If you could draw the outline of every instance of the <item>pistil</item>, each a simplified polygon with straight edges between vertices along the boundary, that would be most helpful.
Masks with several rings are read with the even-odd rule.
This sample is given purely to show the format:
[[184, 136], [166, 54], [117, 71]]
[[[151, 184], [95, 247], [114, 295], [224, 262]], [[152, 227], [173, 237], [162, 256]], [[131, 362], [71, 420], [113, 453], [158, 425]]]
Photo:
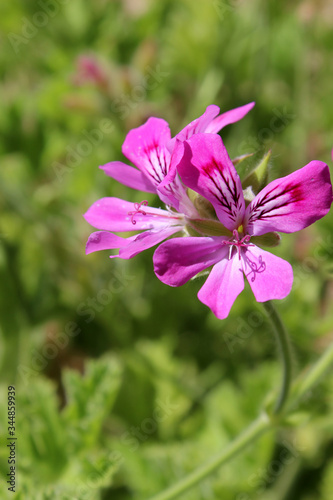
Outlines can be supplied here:
[[144, 211], [141, 207], [143, 206], [147, 206], [148, 205], [148, 201], [146, 200], [142, 200], [144, 201], [134, 203], [134, 209], [136, 210], [128, 212], [128, 215], [131, 216], [131, 221], [133, 225], [136, 225], [137, 221], [135, 220], [135, 216], [139, 214], [144, 216], [148, 215], [157, 217], [162, 218], [172, 219], [173, 220], [180, 221], [184, 220], [184, 216], [175, 212], [167, 207], [168, 214], [166, 215], [159, 213], [155, 213], [150, 211], [148, 212]]
[[142, 205], [146, 206], [148, 205], [148, 201], [146, 200], [141, 201], [143, 202], [138, 203], [134, 203], [134, 205], [135, 211], [131, 212], [128, 212], [128, 215], [130, 215], [132, 224], [135, 225], [136, 223], [136, 221], [134, 217], [138, 214], [146, 215], [146, 212], [143, 210], [141, 208]]

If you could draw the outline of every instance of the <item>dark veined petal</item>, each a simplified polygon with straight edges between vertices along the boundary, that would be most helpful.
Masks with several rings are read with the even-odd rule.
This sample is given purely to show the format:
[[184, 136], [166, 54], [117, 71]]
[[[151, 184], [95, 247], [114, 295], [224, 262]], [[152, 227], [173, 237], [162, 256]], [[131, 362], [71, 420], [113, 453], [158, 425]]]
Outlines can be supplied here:
[[154, 186], [158, 186], [163, 180], [169, 171], [170, 161], [170, 154], [166, 146], [170, 139], [171, 135], [168, 123], [164, 120], [159, 118], [151, 117], [141, 126], [130, 131], [127, 135], [122, 148], [123, 153], [150, 181]]
[[259, 235], [274, 231], [290, 233], [303, 229], [327, 214], [330, 209], [332, 201], [332, 188], [328, 166], [320, 161], [311, 161], [309, 164], [287, 176], [273, 181], [269, 184], [255, 197], [247, 208], [244, 223], [247, 232], [252, 235]]
[[187, 188], [182, 183], [179, 177], [177, 170], [178, 165], [182, 158], [183, 154], [183, 148], [180, 141], [177, 140], [176, 145], [172, 154], [171, 159], [170, 168], [168, 174], [157, 188], [157, 193], [161, 200], [165, 203], [174, 207], [177, 211], [185, 214], [189, 217], [198, 217], [199, 215], [192, 202], [189, 198], [187, 192]]
[[221, 137], [215, 134], [196, 134], [187, 141], [179, 144], [184, 147], [184, 153], [181, 160], [178, 165], [178, 171], [184, 184], [198, 193], [209, 201], [213, 206], [220, 221], [227, 229], [232, 230], [239, 227], [242, 223], [245, 210], [245, 204], [242, 190], [241, 181], [233, 165], [223, 144]]

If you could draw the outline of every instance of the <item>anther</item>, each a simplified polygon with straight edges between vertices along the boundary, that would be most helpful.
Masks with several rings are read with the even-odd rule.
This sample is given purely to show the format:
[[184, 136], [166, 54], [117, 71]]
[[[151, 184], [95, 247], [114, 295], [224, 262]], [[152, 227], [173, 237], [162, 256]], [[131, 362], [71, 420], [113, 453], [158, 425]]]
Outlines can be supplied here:
[[233, 231], [233, 236], [234, 236], [233, 240], [225, 241], [222, 242], [222, 245], [230, 245], [229, 260], [231, 257], [232, 248], [234, 245], [237, 249], [239, 259], [240, 261], [241, 255], [241, 248], [244, 247], [254, 246], [255, 245], [249, 243], [251, 237], [250, 235], [246, 235], [242, 238], [240, 240], [239, 233], [236, 229], [234, 230]]

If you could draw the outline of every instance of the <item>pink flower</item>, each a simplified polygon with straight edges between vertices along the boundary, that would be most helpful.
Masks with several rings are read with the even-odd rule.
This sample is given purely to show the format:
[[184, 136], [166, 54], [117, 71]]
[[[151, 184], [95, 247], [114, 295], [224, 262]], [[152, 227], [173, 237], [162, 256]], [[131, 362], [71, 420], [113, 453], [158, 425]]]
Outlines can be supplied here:
[[178, 171], [184, 184], [198, 193], [212, 204], [222, 225], [230, 231], [229, 237], [222, 236], [175, 238], [161, 244], [155, 252], [153, 260], [155, 273], [161, 281], [171, 286], [180, 286], [200, 272], [209, 267], [213, 267], [205, 283], [198, 293], [198, 299], [208, 306], [219, 319], [226, 318], [236, 298], [244, 288], [244, 274], [248, 281], [257, 301], [262, 302], [273, 299], [281, 299], [287, 296], [291, 290], [293, 279], [292, 267], [288, 262], [258, 247], [255, 243], [259, 236], [275, 231], [290, 233], [303, 229], [327, 214], [332, 203], [332, 188], [328, 166], [321, 161], [312, 161], [304, 167], [285, 177], [275, 180], [266, 186], [246, 207], [240, 179], [219, 136], [212, 134], [199, 134], [176, 146], [177, 156], [180, 160], [177, 166]]
[[[123, 154], [136, 166], [133, 167], [119, 161], [110, 162], [100, 168], [109, 176], [129, 187], [145, 192], [156, 193], [167, 206], [167, 210], [149, 207], [146, 200], [132, 203], [116, 198], [104, 198], [94, 203], [84, 216], [91, 225], [101, 230], [92, 234], [87, 241], [86, 253], [102, 250], [119, 248], [119, 257], [128, 259], [140, 252], [157, 244], [177, 232], [188, 235], [186, 227], [188, 219], [198, 219], [200, 215], [187, 194], [187, 189], [181, 181], [176, 171], [176, 166], [180, 160], [181, 150], [174, 151], [175, 141], [183, 141], [200, 132], [212, 133], [217, 132], [227, 125], [240, 120], [251, 110], [255, 103], [250, 103], [244, 106], [231, 110], [219, 116], [219, 106], [209, 105], [204, 114], [185, 127], [176, 137], [172, 139], [168, 123], [160, 118], [149, 118], [145, 124], [129, 132], [122, 147]], [[144, 231], [140, 234], [125, 239], [110, 232], [123, 232], [135, 230]]]
[[83, 54], [78, 57], [76, 64], [77, 68], [73, 80], [76, 85], [80, 86], [86, 83], [92, 83], [103, 87], [107, 85], [107, 77], [97, 58], [93, 55], [87, 55]]

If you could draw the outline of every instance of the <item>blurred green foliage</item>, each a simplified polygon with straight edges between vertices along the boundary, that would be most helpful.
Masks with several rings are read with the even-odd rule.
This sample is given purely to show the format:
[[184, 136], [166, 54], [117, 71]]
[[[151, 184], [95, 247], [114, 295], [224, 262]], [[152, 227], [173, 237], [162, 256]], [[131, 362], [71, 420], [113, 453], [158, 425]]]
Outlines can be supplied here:
[[[106, 195], [139, 201], [138, 194], [106, 177], [98, 166], [112, 160], [122, 160], [121, 145], [129, 129], [143, 123], [151, 115], [167, 119], [174, 134], [213, 102], [223, 111], [256, 100], [256, 106], [244, 120], [223, 130], [222, 135], [231, 157], [270, 150], [270, 179], [284, 175], [315, 159], [331, 162], [333, 107], [331, 95], [333, 34], [331, 2], [307, 0], [297, 2], [252, 0], [211, 0], [207, 2], [152, 0], [42, 0], [32, 3], [19, 0], [0, 4], [1, 41], [0, 184], [0, 312], [1, 429], [0, 470], [2, 498], [35, 499], [87, 499], [142, 500], [175, 481], [229, 442], [257, 415], [269, 392], [279, 384], [279, 365], [269, 323], [248, 289], [238, 298], [228, 318], [221, 323], [195, 296], [202, 283], [202, 277], [177, 290], [159, 283], [152, 270], [152, 249], [129, 261], [109, 261], [107, 252], [84, 256], [85, 241], [92, 230], [81, 216], [94, 201]], [[332, 441], [333, 381], [328, 376], [302, 405], [298, 426], [267, 436], [183, 498], [205, 500], [220, 498], [224, 500], [329, 500], [333, 486]], [[277, 305], [293, 338], [296, 372], [303, 372], [333, 340], [332, 321], [333, 219], [331, 215], [299, 234], [285, 236], [274, 252], [293, 263], [295, 282], [291, 295]], [[7, 493], [6, 402], [8, 385], [15, 385], [17, 397], [17, 494]]]

